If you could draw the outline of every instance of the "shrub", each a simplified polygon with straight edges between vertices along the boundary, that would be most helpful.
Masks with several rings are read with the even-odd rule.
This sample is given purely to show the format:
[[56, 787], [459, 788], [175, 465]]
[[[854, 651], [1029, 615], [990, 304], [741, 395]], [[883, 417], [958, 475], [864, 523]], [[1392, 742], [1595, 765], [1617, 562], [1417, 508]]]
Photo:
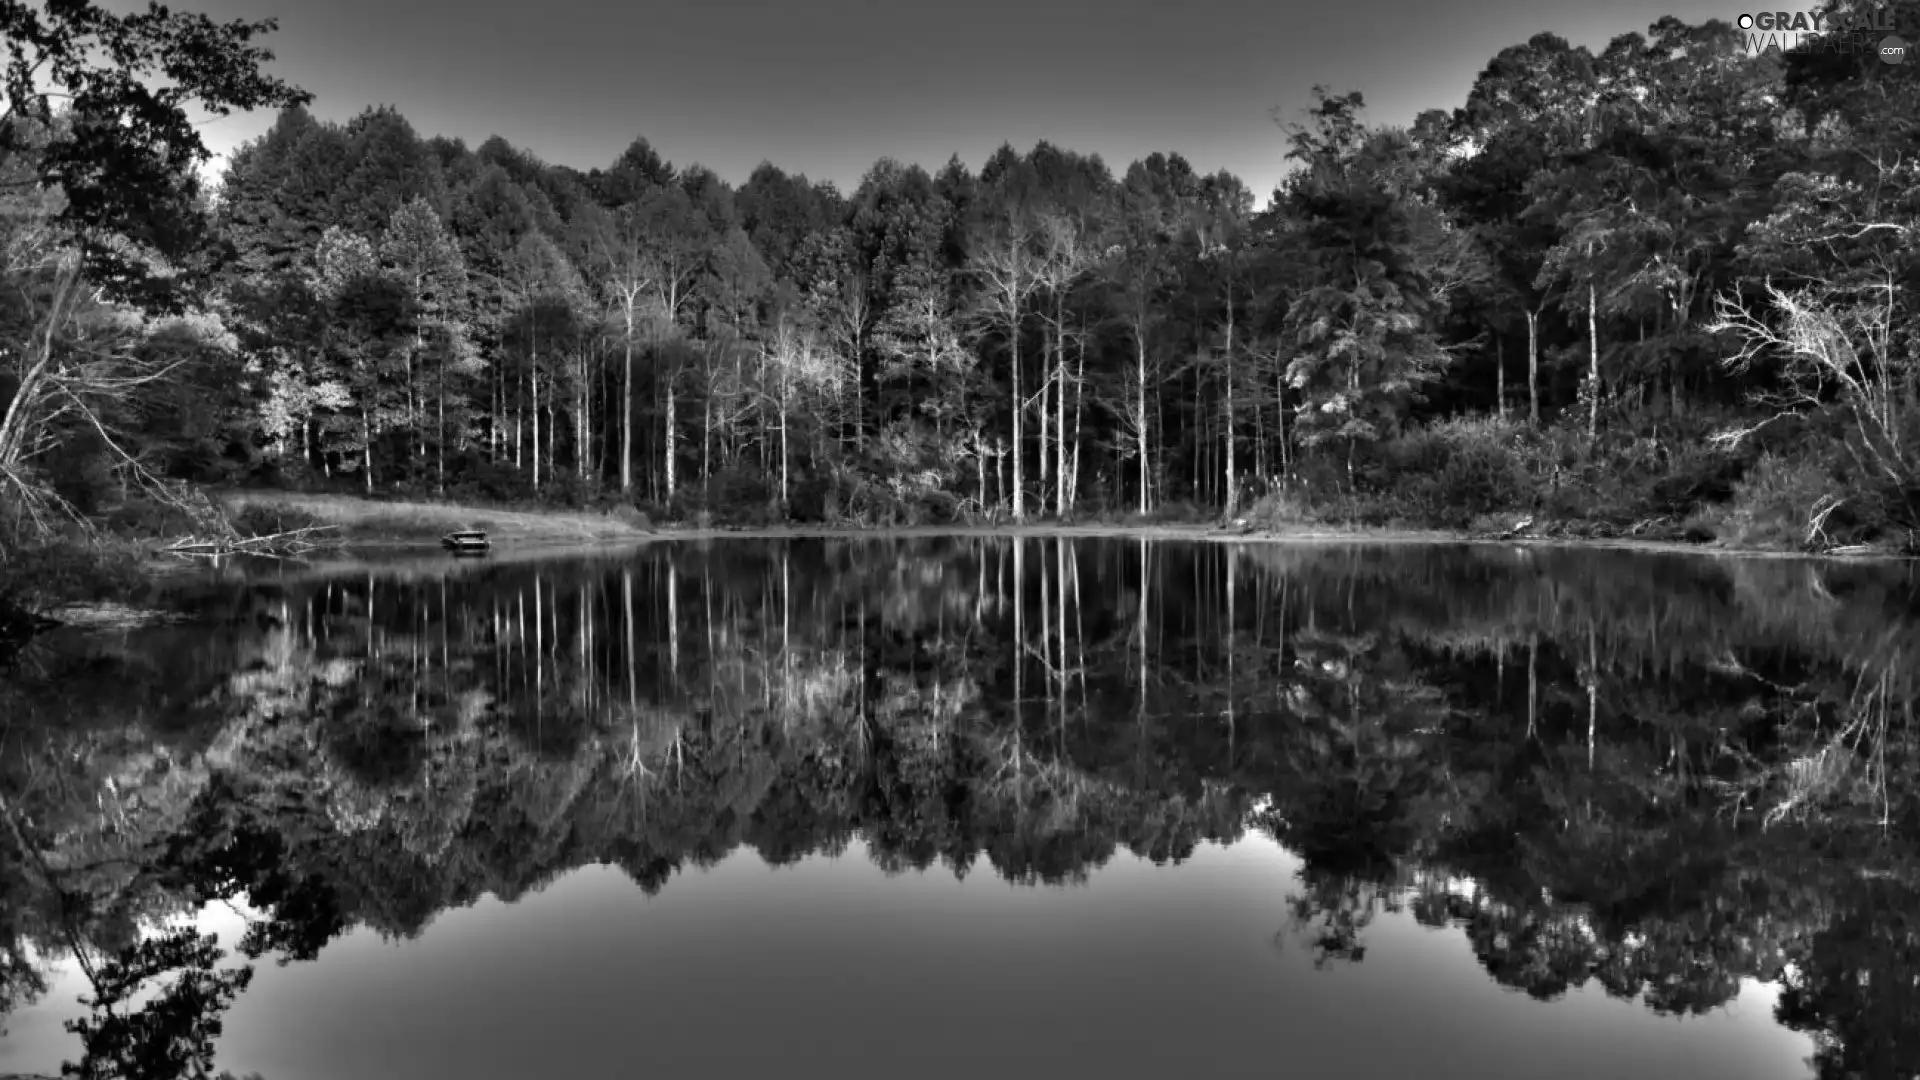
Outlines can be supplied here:
[[149, 553], [137, 541], [101, 535], [76, 535], [23, 545], [0, 543], [0, 597], [9, 597], [32, 610], [44, 609], [68, 602], [134, 600], [150, 593], [152, 586], [145, 564]]
[[1816, 546], [1821, 534], [1840, 543], [1856, 525], [1844, 502], [1821, 522], [1818, 533], [1809, 531], [1840, 488], [1830, 470], [1822, 463], [1803, 458], [1793, 459], [1769, 453], [1762, 456], [1747, 476], [1736, 485], [1724, 524], [1727, 538], [1741, 545], [1803, 550]]
[[705, 485], [703, 493], [697, 489], [689, 492], [692, 502], [720, 522], [732, 524], [763, 524], [770, 517], [769, 508], [775, 499], [777, 479], [765, 476], [756, 469], [740, 466], [729, 466], [714, 472]]
[[1189, 501], [1184, 499], [1165, 502], [1151, 508], [1145, 518], [1145, 522], [1153, 524], [1195, 524], [1207, 521], [1213, 517], [1211, 513]]
[[704, 495], [696, 488], [677, 491], [673, 496], [665, 501], [663, 516], [668, 520], [678, 522], [695, 523], [700, 516], [705, 515], [710, 518]]
[[795, 523], [824, 524], [830, 520], [828, 513], [829, 498], [832, 493], [832, 483], [830, 479], [814, 474], [790, 483], [787, 518]]
[[1664, 474], [1654, 478], [1649, 492], [1649, 503], [1657, 512], [1674, 515], [1687, 515], [1704, 503], [1722, 503], [1733, 497], [1737, 485], [1747, 471], [1748, 463], [1738, 455], [1715, 449], [1701, 442], [1688, 441], [1674, 446], [1666, 462]]
[[830, 521], [868, 528], [911, 527], [955, 513], [959, 500], [936, 489], [929, 489], [910, 478], [895, 477], [889, 482], [877, 480], [851, 468], [841, 468], [835, 475], [826, 510]]
[[1392, 478], [1384, 494], [1390, 497], [1368, 517], [1397, 509], [1417, 520], [1452, 528], [1467, 528], [1478, 517], [1528, 506], [1533, 502], [1533, 481], [1516, 445], [1522, 435], [1516, 425], [1493, 419], [1455, 419], [1410, 434], [1384, 447], [1382, 453]]
[[297, 486], [296, 479], [282, 460], [274, 458], [261, 458], [236, 477], [244, 486], [277, 490], [294, 490]]
[[641, 531], [652, 531], [652, 523], [648, 514], [632, 505], [622, 503], [615, 506], [609, 511], [610, 516]]
[[1707, 543], [1715, 540], [1728, 531], [1729, 511], [1726, 506], [1718, 504], [1708, 504], [1696, 508], [1684, 517], [1680, 525], [1681, 538], [1692, 543]]
[[542, 476], [542, 485], [537, 497], [538, 503], [549, 506], [562, 506], [570, 508], [583, 508], [592, 506], [600, 493], [598, 485], [593, 479], [584, 479], [570, 471], [563, 471], [556, 474]]
[[489, 461], [480, 449], [470, 448], [448, 462], [449, 474], [448, 495], [460, 501], [487, 501], [500, 502], [518, 497], [525, 489], [525, 482], [520, 472], [508, 464]]
[[1277, 529], [1316, 521], [1316, 511], [1298, 491], [1287, 488], [1282, 488], [1259, 497], [1248, 509], [1245, 517], [1251, 526], [1268, 529]]

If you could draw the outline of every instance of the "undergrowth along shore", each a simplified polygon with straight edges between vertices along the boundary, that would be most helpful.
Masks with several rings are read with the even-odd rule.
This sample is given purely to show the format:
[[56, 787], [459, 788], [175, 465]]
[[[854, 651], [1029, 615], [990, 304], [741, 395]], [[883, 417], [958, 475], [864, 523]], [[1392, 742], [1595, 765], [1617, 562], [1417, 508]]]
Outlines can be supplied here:
[[1260, 498], [1232, 520], [1179, 502], [1147, 514], [1108, 511], [1057, 519], [1037, 515], [1022, 523], [970, 515], [957, 521], [797, 522], [780, 520], [777, 506], [724, 514], [700, 508], [688, 520], [658, 524], [628, 503], [599, 508], [507, 505], [267, 490], [195, 492], [206, 509], [201, 515], [142, 499], [129, 500], [98, 519], [94, 527], [30, 545], [0, 545], [0, 600], [29, 611], [48, 611], [73, 604], [149, 604], [166, 588], [173, 570], [192, 569], [195, 560], [161, 555], [170, 540], [200, 534], [209, 513], [217, 515], [235, 538], [263, 537], [314, 530], [335, 553], [437, 549], [439, 538], [451, 530], [485, 530], [503, 555], [590, 549], [665, 539], [834, 536], [1022, 535], [1135, 535], [1161, 538], [1381, 542], [1448, 542], [1504, 540], [1729, 554], [1901, 556], [1897, 545], [1817, 543], [1785, 531], [1726, 530], [1733, 534], [1714, 538], [1697, 523], [1657, 517], [1627, 526], [1534, 513], [1481, 513], [1465, 528], [1393, 516], [1355, 497], [1343, 515], [1281, 491]]

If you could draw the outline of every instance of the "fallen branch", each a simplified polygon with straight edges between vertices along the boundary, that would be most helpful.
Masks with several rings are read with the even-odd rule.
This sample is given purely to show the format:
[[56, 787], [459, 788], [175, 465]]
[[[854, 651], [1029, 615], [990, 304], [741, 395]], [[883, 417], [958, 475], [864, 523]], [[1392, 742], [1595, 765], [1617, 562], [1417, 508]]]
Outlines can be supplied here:
[[1831, 494], [1822, 496], [1813, 506], [1807, 526], [1806, 544], [1810, 546], [1816, 545], [1831, 548], [1835, 546], [1828, 537], [1824, 528], [1825, 523], [1830, 516], [1844, 504], [1845, 500]]
[[336, 529], [337, 525], [318, 525], [262, 536], [238, 538], [210, 538], [186, 537], [162, 549], [163, 553], [185, 556], [201, 555], [256, 554], [278, 555], [297, 554], [325, 546], [308, 539], [315, 534]]

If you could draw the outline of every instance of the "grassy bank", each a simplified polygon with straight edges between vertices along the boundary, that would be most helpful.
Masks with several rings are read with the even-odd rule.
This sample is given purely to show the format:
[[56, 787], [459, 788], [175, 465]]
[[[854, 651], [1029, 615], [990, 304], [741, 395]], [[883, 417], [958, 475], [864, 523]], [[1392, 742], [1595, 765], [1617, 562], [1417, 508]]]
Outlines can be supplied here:
[[[1693, 543], [1670, 535], [1611, 535], [1528, 514], [1484, 515], [1470, 528], [1439, 527], [1396, 520], [1383, 523], [1348, 523], [1312, 515], [1295, 516], [1298, 508], [1283, 499], [1262, 499], [1231, 525], [1223, 526], [1204, 513], [1167, 510], [1148, 515], [1129, 514], [1059, 523], [1040, 518], [1023, 523], [897, 525], [883, 526], [796, 524], [653, 524], [644, 514], [624, 508], [610, 511], [559, 508], [531, 510], [423, 501], [387, 501], [338, 494], [244, 491], [215, 495], [233, 519], [255, 532], [278, 527], [331, 526], [345, 548], [373, 553], [437, 547], [440, 536], [459, 529], [483, 529], [495, 543], [495, 559], [518, 553], [549, 555], [654, 539], [703, 541], [736, 538], [868, 537], [882, 539], [942, 536], [1059, 536], [1309, 542], [1455, 543], [1488, 541], [1711, 554], [1802, 556], [1814, 554], [1795, 544], [1764, 542], [1764, 537], [1732, 535]], [[1894, 555], [1890, 549], [1868, 545], [1850, 554]], [[1515, 525], [1531, 518], [1535, 524], [1514, 537], [1503, 536]]]
[[[46, 613], [68, 624], [90, 624], [104, 617], [119, 622], [158, 616], [174, 579], [200, 578], [212, 563], [206, 558], [177, 556], [166, 549], [182, 540], [223, 537], [238, 551], [254, 538], [298, 533], [302, 542], [298, 550], [278, 549], [277, 555], [338, 557], [342, 551], [429, 551], [444, 566], [438, 539], [450, 530], [486, 530], [498, 556], [588, 549], [643, 540], [655, 532], [640, 512], [546, 509], [535, 511], [414, 501], [380, 501], [341, 495], [242, 491], [208, 491], [177, 500], [181, 505], [136, 498], [89, 516], [89, 524], [70, 523], [51, 533], [0, 537], [0, 608]], [[301, 557], [287, 565], [305, 565]]]
[[[454, 529], [485, 529], [497, 544], [489, 562], [592, 553], [607, 546], [658, 539], [697, 542], [815, 538], [904, 539], [959, 536], [1115, 538], [1316, 543], [1447, 543], [1490, 542], [1723, 555], [1810, 557], [1808, 552], [1789, 547], [1743, 544], [1732, 538], [1702, 543], [1655, 537], [1588, 535], [1543, 522], [1515, 537], [1501, 536], [1525, 515], [1488, 520], [1476, 529], [1438, 528], [1404, 524], [1348, 524], [1335, 521], [1287, 520], [1270, 500], [1250, 509], [1247, 516], [1226, 527], [1198, 513], [1127, 514], [1066, 523], [1038, 519], [1023, 523], [870, 526], [801, 524], [653, 525], [642, 515], [563, 509], [532, 511], [424, 502], [388, 502], [335, 494], [321, 495], [247, 491], [220, 496], [239, 520], [322, 523], [337, 526], [350, 556], [328, 564], [445, 571], [445, 556], [409, 553], [437, 547], [439, 536]], [[1871, 550], [1851, 554], [1887, 555], [1891, 552]]]
[[240, 491], [215, 494], [231, 519], [256, 525], [271, 522], [290, 528], [327, 526], [344, 546], [361, 548], [431, 546], [451, 530], [483, 530], [498, 547], [565, 546], [636, 541], [654, 533], [645, 516], [637, 512], [548, 509], [529, 511], [424, 501], [383, 501], [336, 494], [311, 494], [269, 491]]

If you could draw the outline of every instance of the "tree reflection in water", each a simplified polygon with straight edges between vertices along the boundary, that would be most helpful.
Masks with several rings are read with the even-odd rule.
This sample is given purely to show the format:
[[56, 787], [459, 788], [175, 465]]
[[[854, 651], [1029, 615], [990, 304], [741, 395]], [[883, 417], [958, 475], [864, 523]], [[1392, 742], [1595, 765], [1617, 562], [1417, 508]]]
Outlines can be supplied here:
[[[1742, 978], [1778, 981], [1780, 1023], [1817, 1036], [1822, 1077], [1920, 1073], [1913, 742], [1914, 580], [1905, 570], [1569, 551], [976, 538], [659, 546], [623, 562], [473, 565], [428, 575], [303, 572], [194, 598], [205, 623], [105, 639], [57, 638], [0, 692], [9, 721], [0, 772], [8, 828], [0, 839], [0, 1010], [37, 1000], [54, 963], [78, 962], [95, 988], [74, 1076], [197, 1076], [252, 960], [303, 961], [358, 924], [400, 939], [488, 893], [511, 901], [587, 863], [617, 864], [647, 893], [746, 844], [772, 865], [843, 851], [857, 835], [888, 871], [941, 867], [1041, 886], [1080, 882], [1122, 848], [1162, 864], [1260, 829], [1303, 858], [1284, 933], [1325, 965], [1362, 961], [1375, 915], [1405, 909], [1426, 926], [1459, 926], [1493, 979], [1544, 1000], [1589, 983], [1663, 1013], [1699, 1014], [1732, 1000]], [[254, 914], [235, 961], [176, 921], [209, 903], [243, 901]]]

